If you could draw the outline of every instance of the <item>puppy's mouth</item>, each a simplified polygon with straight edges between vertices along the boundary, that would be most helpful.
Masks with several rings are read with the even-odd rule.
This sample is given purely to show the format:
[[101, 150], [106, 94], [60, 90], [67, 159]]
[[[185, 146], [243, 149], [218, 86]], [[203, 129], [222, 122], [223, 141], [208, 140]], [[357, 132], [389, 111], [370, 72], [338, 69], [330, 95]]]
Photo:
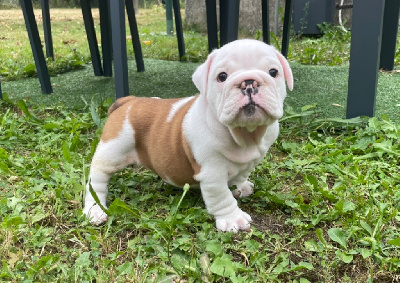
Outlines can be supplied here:
[[255, 101], [251, 101], [241, 109], [246, 117], [249, 118], [253, 117], [257, 110], [260, 106], [255, 103], [253, 102]]
[[221, 103], [220, 122], [229, 127], [241, 127], [245, 128], [251, 132], [260, 126], [268, 126], [281, 117], [281, 106], [275, 94], [276, 90], [274, 87], [273, 82], [269, 82], [258, 77], [254, 79], [245, 79], [238, 83], [230, 85], [226, 85], [227, 89], [225, 90], [228, 94], [225, 100]]

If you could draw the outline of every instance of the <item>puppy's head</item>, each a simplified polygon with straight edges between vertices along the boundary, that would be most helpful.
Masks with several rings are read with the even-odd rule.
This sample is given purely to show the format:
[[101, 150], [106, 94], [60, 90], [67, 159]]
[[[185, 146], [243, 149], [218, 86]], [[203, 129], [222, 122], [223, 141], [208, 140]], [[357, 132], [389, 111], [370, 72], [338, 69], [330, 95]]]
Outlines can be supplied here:
[[209, 104], [214, 110], [219, 122], [231, 129], [245, 129], [250, 132], [266, 127], [283, 116], [283, 102], [286, 95], [285, 79], [290, 90], [293, 88], [293, 79], [291, 70], [287, 61], [276, 49], [262, 42], [255, 40], [246, 39], [232, 42], [212, 52], [208, 57], [205, 63], [198, 67], [192, 78], [201, 95], [205, 95]]

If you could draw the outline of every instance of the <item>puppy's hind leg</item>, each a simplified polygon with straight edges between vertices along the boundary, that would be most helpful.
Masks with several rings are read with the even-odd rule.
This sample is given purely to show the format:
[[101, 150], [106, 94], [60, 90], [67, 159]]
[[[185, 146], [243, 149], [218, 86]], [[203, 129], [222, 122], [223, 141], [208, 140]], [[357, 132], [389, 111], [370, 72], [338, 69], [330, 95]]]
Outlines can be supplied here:
[[97, 196], [102, 206], [106, 208], [106, 201], [108, 190], [108, 184], [109, 180], [114, 173], [132, 164], [137, 160], [134, 148], [134, 139], [133, 130], [128, 123], [124, 123], [123, 128], [116, 138], [106, 141], [101, 141], [98, 145], [92, 161], [90, 169], [89, 180], [86, 186], [86, 192], [83, 213], [89, 218], [91, 223], [97, 225], [101, 224], [107, 220], [108, 216], [96, 202], [90, 191], [90, 185]]

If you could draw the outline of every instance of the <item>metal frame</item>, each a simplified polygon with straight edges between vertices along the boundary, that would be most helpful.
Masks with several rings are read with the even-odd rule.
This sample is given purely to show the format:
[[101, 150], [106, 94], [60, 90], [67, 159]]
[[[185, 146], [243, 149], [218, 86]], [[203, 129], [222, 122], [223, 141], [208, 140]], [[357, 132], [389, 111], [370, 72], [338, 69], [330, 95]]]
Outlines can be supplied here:
[[137, 25], [134, 8], [133, 3], [133, 1], [127, 1], [125, 2], [128, 18], [132, 40], [133, 47], [137, 66], [137, 72], [141, 72], [145, 70], [143, 59], [142, 52]]
[[270, 21], [269, 12], [269, 0], [263, 0], [261, 1], [262, 7], [262, 29], [263, 39], [264, 43], [269, 44], [270, 44], [270, 31], [269, 33], [270, 28], [269, 21]]
[[179, 52], [180, 60], [185, 56], [185, 48], [183, 32], [182, 21], [180, 10], [180, 1], [178, 0], [173, 0], [173, 7], [175, 20], [176, 32], [177, 40], [178, 44], [178, 48]]
[[36, 23], [31, 0], [20, 0], [21, 7], [23, 12], [25, 23], [28, 34], [36, 67], [41, 87], [42, 93], [49, 94], [53, 92], [47, 67], [44, 55], [41, 44], [38, 28]]
[[41, 0], [42, 12], [43, 25], [45, 42], [46, 50], [46, 57], [54, 59], [53, 44], [51, 30], [50, 16], [49, 1], [47, 0]]
[[109, 11], [110, 9], [109, 4], [109, 0], [99, 0], [100, 27], [101, 33], [101, 42], [103, 62], [103, 75], [107, 77], [112, 77], [112, 53], [111, 30], [111, 25], [109, 15]]
[[383, 20], [384, 12], [385, 0], [354, 0], [353, 5], [352, 32], [351, 42], [350, 61], [348, 88], [346, 118], [352, 118], [365, 115], [374, 117], [376, 93], [378, 77], [379, 57], [381, 49]]
[[382, 42], [380, 58], [380, 64], [379, 68], [386, 70], [394, 70], [394, 61], [396, 50], [396, 42], [398, 30], [398, 25], [400, 9], [400, 0], [386, 0], [385, 3], [383, 23], [382, 32]]
[[285, 2], [284, 21], [283, 28], [282, 43], [281, 52], [283, 56], [287, 58], [289, 45], [290, 28], [292, 16], [293, 5], [292, 0], [286, 0]]
[[[240, 0], [220, 0], [220, 46], [235, 40], [238, 38], [238, 28], [239, 14]], [[217, 17], [216, 4], [216, 0], [205, 0], [206, 5], [208, 40], [208, 46], [209, 54], [214, 49], [219, 48], [218, 39]], [[287, 58], [289, 43], [290, 28], [292, 13], [292, 0], [285, 0], [285, 11], [282, 42], [282, 54]], [[263, 41], [268, 44], [270, 43], [269, 24], [269, 0], [261, 0], [262, 8]]]
[[101, 76], [104, 74], [101, 62], [99, 49], [95, 31], [93, 17], [92, 15], [90, 1], [82, 0], [81, 3], [81, 7], [83, 19], [89, 47], [91, 58], [94, 74], [96, 76]]

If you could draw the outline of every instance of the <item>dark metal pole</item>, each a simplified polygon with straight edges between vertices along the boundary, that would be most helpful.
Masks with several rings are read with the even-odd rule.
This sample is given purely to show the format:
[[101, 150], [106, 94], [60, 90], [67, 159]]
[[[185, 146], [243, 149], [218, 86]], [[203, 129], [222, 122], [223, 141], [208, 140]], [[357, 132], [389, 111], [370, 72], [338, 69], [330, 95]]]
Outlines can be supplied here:
[[207, 27], [208, 41], [208, 49], [210, 54], [213, 50], [218, 48], [219, 47], [218, 40], [218, 32], [217, 19], [216, 0], [205, 0], [206, 6]]
[[379, 57], [381, 46], [384, 9], [385, 0], [353, 0], [352, 32], [351, 40], [350, 61], [349, 78], [348, 85], [347, 108], [346, 118], [352, 118], [362, 116], [374, 116], [376, 91], [378, 78]]
[[47, 67], [39, 35], [38, 28], [36, 23], [31, 0], [20, 0], [21, 7], [24, 15], [25, 23], [30, 41], [31, 46], [36, 68], [38, 73], [39, 80], [41, 85], [42, 92], [48, 94], [53, 92]]
[[166, 18], [166, 32], [168, 35], [172, 35], [173, 33], [173, 21], [172, 4], [172, 0], [165, 0]]
[[94, 25], [93, 17], [91, 11], [91, 6], [89, 0], [81, 0], [81, 6], [84, 23], [90, 52], [93, 69], [95, 76], [103, 76], [103, 70], [101, 64], [100, 56]]
[[111, 31], [109, 9], [109, 0], [99, 0], [100, 27], [101, 31], [101, 44], [103, 60], [103, 75], [107, 77], [112, 77], [112, 52]]
[[54, 59], [53, 44], [51, 30], [50, 12], [49, 5], [49, 0], [41, 0], [42, 12], [43, 25], [45, 41], [46, 49], [46, 55], [48, 58], [52, 58], [53, 61]]
[[269, 14], [269, 0], [262, 0], [262, 25], [263, 41], [268, 44], [270, 44], [270, 31], [269, 33], [270, 28], [269, 23], [270, 19]]
[[181, 14], [180, 9], [180, 5], [179, 0], [173, 0], [173, 4], [174, 14], [175, 19], [176, 33], [178, 45], [180, 60], [182, 60], [182, 59], [185, 54], [185, 46], [183, 33], [182, 22]]
[[398, 30], [399, 15], [400, 7], [400, 0], [386, 0], [385, 3], [384, 15], [382, 33], [382, 41], [380, 57], [380, 68], [387, 70], [394, 70], [394, 62], [396, 50], [396, 42]]
[[237, 39], [238, 35], [239, 8], [240, 4], [240, 0], [220, 0], [220, 42], [222, 46], [228, 43]]
[[124, 0], [111, 0], [110, 3], [111, 31], [112, 29], [112, 42], [114, 58], [115, 79], [115, 83], [116, 97], [118, 98], [129, 95], [128, 73], [127, 58], [126, 38], [125, 15], [125, 6]]
[[134, 8], [132, 0], [129, 0], [125, 1], [128, 18], [128, 20], [130, 28], [134, 53], [138, 72], [141, 72], [145, 70], [142, 52], [137, 24], [135, 14]]
[[287, 58], [288, 55], [289, 43], [290, 30], [292, 11], [293, 5], [292, 0], [286, 0], [285, 2], [284, 21], [283, 28], [282, 45], [282, 49], [281, 51], [283, 55]]

